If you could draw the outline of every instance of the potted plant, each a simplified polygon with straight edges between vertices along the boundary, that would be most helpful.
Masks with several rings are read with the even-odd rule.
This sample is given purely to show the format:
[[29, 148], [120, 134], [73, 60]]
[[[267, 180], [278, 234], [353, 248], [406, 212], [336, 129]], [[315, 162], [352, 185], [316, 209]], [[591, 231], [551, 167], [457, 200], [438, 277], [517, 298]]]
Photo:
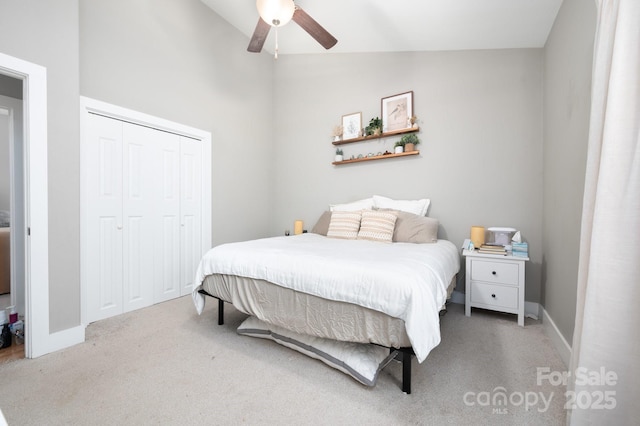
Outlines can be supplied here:
[[420, 141], [418, 137], [415, 133], [410, 133], [412, 134], [408, 134], [401, 136], [403, 137], [399, 140], [404, 144], [404, 150], [405, 152], [409, 152], [414, 151], [416, 146], [420, 143]]
[[369, 124], [365, 129], [367, 137], [369, 135], [376, 135], [376, 136], [381, 134], [383, 125], [382, 121], [379, 117], [375, 117], [370, 120]]
[[343, 151], [341, 148], [337, 148], [336, 151], [335, 158], [335, 162], [338, 162], [343, 161]]
[[397, 153], [402, 153], [404, 150], [405, 143], [401, 140], [399, 141], [397, 141], [394, 146], [394, 153], [399, 154]]
[[343, 134], [343, 126], [339, 125], [338, 125], [333, 128], [332, 136], [334, 137], [334, 141], [339, 141], [341, 138]]

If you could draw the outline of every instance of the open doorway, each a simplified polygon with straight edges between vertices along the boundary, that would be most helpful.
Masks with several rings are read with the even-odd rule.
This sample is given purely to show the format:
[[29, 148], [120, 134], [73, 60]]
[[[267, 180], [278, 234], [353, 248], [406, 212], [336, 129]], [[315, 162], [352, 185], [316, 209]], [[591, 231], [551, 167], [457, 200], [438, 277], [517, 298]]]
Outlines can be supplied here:
[[13, 336], [11, 346], [0, 350], [0, 361], [25, 357], [23, 342], [24, 332], [25, 302], [25, 234], [17, 230], [25, 229], [25, 198], [23, 134], [23, 81], [0, 73], [0, 322], [14, 322], [11, 330], [18, 334]]
[[33, 358], [77, 344], [84, 341], [84, 327], [81, 325], [53, 333], [50, 331], [49, 304], [48, 193], [47, 140], [47, 72], [46, 67], [0, 53], [0, 74], [22, 80], [24, 121], [23, 132], [24, 202], [24, 227], [16, 232], [21, 232], [24, 238], [24, 265], [25, 301], [24, 348], [26, 358]]

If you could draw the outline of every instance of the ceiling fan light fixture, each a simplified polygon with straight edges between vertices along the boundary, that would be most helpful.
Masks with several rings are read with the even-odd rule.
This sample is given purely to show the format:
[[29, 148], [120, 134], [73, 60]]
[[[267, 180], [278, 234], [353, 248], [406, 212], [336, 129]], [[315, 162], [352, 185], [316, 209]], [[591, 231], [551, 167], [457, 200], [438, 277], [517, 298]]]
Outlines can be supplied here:
[[261, 18], [268, 24], [275, 27], [282, 26], [288, 23], [292, 18], [295, 11], [295, 6], [293, 0], [256, 0], [256, 6]]

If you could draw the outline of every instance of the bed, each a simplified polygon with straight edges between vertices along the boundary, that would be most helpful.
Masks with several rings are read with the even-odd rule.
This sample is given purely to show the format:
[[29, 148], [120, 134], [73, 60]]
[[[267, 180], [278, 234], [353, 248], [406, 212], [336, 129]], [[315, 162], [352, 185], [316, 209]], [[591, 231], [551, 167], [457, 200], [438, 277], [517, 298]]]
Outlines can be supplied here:
[[[235, 308], [268, 325], [271, 329], [263, 331], [271, 337], [279, 336], [290, 346], [296, 335], [313, 339], [293, 349], [305, 348], [303, 352], [313, 356], [319, 352], [312, 348], [318, 340], [362, 345], [352, 350], [360, 353], [372, 347], [385, 349], [389, 356], [379, 360], [381, 369], [391, 358], [400, 357], [403, 364], [403, 391], [410, 394], [411, 356], [415, 355], [419, 363], [425, 360], [431, 350], [440, 343], [439, 321], [441, 312], [454, 287], [460, 264], [458, 249], [450, 241], [436, 239], [437, 221], [413, 213], [394, 210], [365, 210], [352, 212], [329, 211], [323, 214], [311, 233], [254, 240], [220, 245], [209, 250], [201, 260], [195, 278], [193, 298], [198, 313], [202, 313], [207, 295], [218, 299], [219, 324], [223, 323], [224, 302], [231, 303]], [[366, 230], [372, 216], [380, 220], [380, 216], [395, 216], [391, 228], [392, 237], [380, 242], [380, 227], [375, 227], [372, 238], [366, 238]], [[357, 230], [348, 238], [335, 237], [340, 219], [351, 215], [357, 223]], [[416, 237], [416, 229], [420, 228], [419, 240], [427, 239], [429, 243], [416, 243], [400, 235], [412, 223], [412, 236]], [[334, 367], [344, 370], [344, 362], [338, 362]], [[428, 222], [428, 234], [424, 232], [424, 222]], [[345, 346], [337, 351], [345, 354]]]

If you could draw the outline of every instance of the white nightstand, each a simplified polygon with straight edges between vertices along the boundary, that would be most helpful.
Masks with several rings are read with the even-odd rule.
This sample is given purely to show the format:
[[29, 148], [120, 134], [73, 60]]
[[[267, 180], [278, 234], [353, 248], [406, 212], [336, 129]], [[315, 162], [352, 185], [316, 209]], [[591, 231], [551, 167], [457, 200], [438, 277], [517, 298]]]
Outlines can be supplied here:
[[526, 257], [520, 257], [482, 254], [464, 249], [463, 254], [466, 259], [466, 265], [465, 312], [466, 316], [470, 316], [472, 307], [487, 309], [509, 313], [518, 314], [518, 325], [524, 326], [525, 262], [530, 259]]

